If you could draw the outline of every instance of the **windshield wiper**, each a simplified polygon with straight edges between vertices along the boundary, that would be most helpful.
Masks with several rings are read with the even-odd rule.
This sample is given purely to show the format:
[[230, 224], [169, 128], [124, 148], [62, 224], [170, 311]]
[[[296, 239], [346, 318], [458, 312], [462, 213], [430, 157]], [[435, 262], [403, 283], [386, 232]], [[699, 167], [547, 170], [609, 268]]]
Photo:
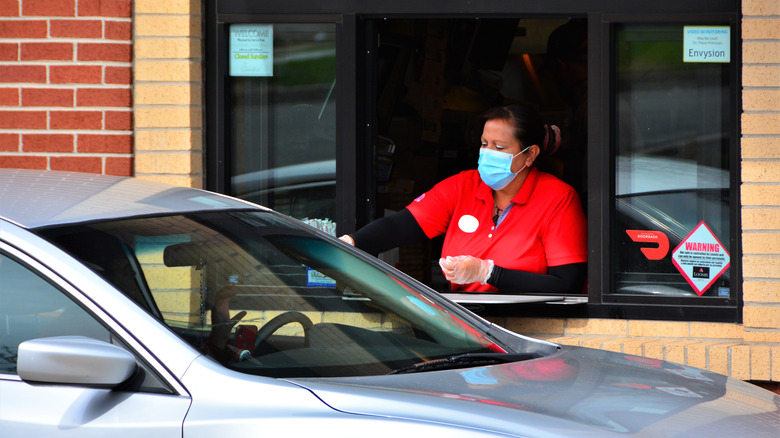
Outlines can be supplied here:
[[395, 370], [388, 374], [399, 374], [451, 369], [466, 368], [478, 366], [483, 366], [522, 361], [541, 357], [541, 355], [534, 353], [465, 353], [418, 363]]

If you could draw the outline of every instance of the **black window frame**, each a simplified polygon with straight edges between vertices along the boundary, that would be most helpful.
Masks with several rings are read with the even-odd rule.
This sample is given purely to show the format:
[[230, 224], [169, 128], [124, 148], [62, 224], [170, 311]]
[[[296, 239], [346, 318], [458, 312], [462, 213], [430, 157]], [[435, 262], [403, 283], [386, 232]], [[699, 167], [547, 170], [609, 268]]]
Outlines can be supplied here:
[[[742, 323], [741, 225], [739, 191], [740, 160], [739, 153], [741, 93], [741, 4], [739, 0], [662, 0], [655, 2], [628, 0], [616, 4], [602, 0], [587, 3], [576, 0], [562, 0], [553, 6], [542, 0], [519, 2], [513, 0], [397, 1], [367, 0], [358, 4], [344, 0], [321, 2], [314, 0], [295, 0], [273, 3], [245, 1], [212, 0], [206, 2], [205, 24], [206, 82], [206, 188], [226, 193], [229, 153], [226, 149], [225, 116], [225, 87], [227, 40], [225, 27], [231, 23], [328, 21], [337, 23], [337, 72], [339, 116], [337, 120], [337, 213], [338, 233], [350, 232], [371, 220], [374, 215], [373, 171], [371, 92], [373, 84], [369, 63], [371, 55], [371, 21], [386, 18], [455, 17], [492, 18], [510, 15], [541, 17], [586, 17], [588, 21], [589, 52], [588, 57], [588, 112], [593, 115], [588, 122], [588, 237], [589, 241], [588, 304], [567, 306], [543, 304], [526, 305], [484, 313], [520, 316], [581, 317]], [[733, 112], [731, 117], [730, 182], [731, 193], [730, 244], [733, 299], [720, 305], [704, 305], [669, 297], [615, 297], [606, 292], [611, 285], [610, 244], [609, 230], [613, 223], [614, 183], [613, 99], [615, 91], [613, 64], [613, 26], [627, 23], [729, 24], [732, 33], [730, 75], [732, 81], [729, 93]]]
[[[596, 198], [589, 201], [589, 302], [587, 316], [592, 317], [636, 319], [726, 322], [742, 323], [741, 244], [741, 231], [739, 185], [740, 166], [738, 142], [740, 137], [739, 112], [741, 105], [741, 52], [739, 43], [740, 23], [738, 14], [720, 13], [690, 14], [669, 13], [653, 15], [625, 14], [603, 14], [599, 23], [590, 23], [589, 32], [597, 32], [608, 37], [600, 39], [599, 52], [608, 56], [601, 56], [598, 68], [591, 63], [589, 67], [589, 77], [600, 78], [597, 91], [589, 87], [589, 96], [600, 96], [589, 101], [589, 113], [602, 115], [599, 125], [589, 124], [589, 192], [595, 194]], [[615, 168], [615, 107], [616, 79], [614, 69], [614, 30], [616, 25], [637, 23], [692, 24], [728, 24], [732, 30], [730, 74], [732, 82], [728, 97], [732, 103], [730, 159], [730, 240], [733, 299], [723, 300], [721, 305], [697, 304], [692, 298], [625, 296], [616, 296], [603, 292], [612, 286], [610, 255], [610, 230], [615, 220], [614, 206]], [[592, 148], [605, 138], [610, 146], [607, 154], [597, 154]], [[593, 129], [601, 130], [597, 136]]]

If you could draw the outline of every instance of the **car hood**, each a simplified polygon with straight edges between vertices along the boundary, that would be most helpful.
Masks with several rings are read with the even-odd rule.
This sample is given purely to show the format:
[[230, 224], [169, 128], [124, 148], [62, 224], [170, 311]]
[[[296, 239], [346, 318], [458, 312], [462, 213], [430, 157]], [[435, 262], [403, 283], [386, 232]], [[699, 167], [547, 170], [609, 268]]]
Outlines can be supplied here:
[[658, 360], [585, 348], [565, 347], [559, 353], [534, 360], [482, 367], [383, 376], [327, 379], [290, 379], [309, 389], [334, 409], [355, 414], [374, 415], [446, 423], [511, 435], [534, 436], [595, 436], [635, 434], [657, 436], [743, 436], [748, 431], [750, 436], [776, 437], [780, 418], [780, 397], [753, 385], [711, 372]]

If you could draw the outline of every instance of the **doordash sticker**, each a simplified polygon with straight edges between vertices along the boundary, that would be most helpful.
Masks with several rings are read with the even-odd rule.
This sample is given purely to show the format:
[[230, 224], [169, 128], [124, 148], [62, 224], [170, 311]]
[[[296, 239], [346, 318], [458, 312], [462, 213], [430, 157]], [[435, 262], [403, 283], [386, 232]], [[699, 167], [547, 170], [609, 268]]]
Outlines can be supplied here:
[[626, 230], [626, 232], [634, 242], [651, 244], [651, 246], [639, 248], [648, 260], [662, 260], [668, 253], [670, 245], [668, 238], [665, 233], [656, 231], [644, 230]]
[[672, 253], [672, 262], [700, 297], [723, 273], [730, 265], [730, 255], [704, 222], [700, 222], [694, 229], [680, 244]]

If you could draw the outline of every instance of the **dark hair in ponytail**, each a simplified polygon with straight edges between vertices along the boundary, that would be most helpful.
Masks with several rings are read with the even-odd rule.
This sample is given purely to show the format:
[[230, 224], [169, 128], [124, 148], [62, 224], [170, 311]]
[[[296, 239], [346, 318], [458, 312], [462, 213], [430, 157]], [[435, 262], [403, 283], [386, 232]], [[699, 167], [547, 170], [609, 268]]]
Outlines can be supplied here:
[[523, 148], [533, 145], [538, 145], [543, 153], [554, 153], [560, 145], [561, 141], [560, 131], [556, 125], [544, 125], [541, 117], [537, 111], [529, 105], [523, 104], [514, 104], [506, 106], [491, 108], [482, 115], [485, 122], [492, 120], [507, 120], [514, 128], [514, 136], [520, 143]]

